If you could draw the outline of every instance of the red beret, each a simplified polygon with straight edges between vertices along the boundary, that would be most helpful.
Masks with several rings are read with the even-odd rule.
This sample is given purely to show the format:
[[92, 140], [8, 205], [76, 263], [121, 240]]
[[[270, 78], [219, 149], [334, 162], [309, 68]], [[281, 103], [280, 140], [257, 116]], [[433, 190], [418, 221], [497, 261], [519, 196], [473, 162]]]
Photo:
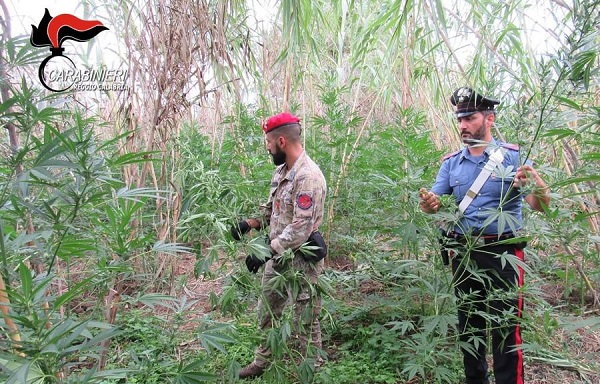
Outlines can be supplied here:
[[299, 118], [289, 113], [285, 112], [273, 116], [268, 119], [263, 125], [262, 130], [266, 133], [270, 132], [280, 127], [291, 124], [297, 124], [301, 121]]

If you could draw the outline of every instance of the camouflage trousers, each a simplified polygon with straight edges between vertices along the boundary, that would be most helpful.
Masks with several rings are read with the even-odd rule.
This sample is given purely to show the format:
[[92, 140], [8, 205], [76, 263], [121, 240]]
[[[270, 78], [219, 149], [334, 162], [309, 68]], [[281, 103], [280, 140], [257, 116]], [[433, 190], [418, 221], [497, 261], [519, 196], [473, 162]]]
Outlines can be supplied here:
[[[285, 265], [273, 259], [266, 262], [262, 280], [262, 296], [258, 306], [258, 319], [260, 329], [265, 333], [281, 320], [287, 306], [292, 306], [293, 326], [291, 341], [288, 345], [294, 352], [295, 356], [301, 355], [302, 359], [311, 358], [315, 359], [315, 366], [319, 366], [322, 361], [318, 353], [322, 349], [321, 332], [319, 318], [322, 306], [320, 293], [316, 289], [317, 280], [324, 267], [324, 260], [315, 263], [306, 261], [299, 255], [295, 255], [292, 260]], [[271, 359], [271, 349], [266, 345], [261, 345], [256, 349], [254, 363], [259, 366], [266, 367]], [[281, 285], [277, 281], [282, 282], [281, 275], [294, 277], [285, 280], [285, 284]]]

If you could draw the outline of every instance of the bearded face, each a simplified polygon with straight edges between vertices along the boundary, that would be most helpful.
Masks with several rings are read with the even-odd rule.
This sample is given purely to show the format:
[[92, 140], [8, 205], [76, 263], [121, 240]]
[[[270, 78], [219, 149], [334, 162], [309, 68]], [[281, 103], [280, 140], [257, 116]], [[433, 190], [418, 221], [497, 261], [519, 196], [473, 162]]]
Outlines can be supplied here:
[[286, 153], [281, 150], [280, 146], [276, 143], [275, 146], [275, 152], [270, 154], [272, 158], [273, 163], [277, 166], [278, 166], [285, 163], [286, 157]]
[[478, 127], [473, 124], [469, 124], [461, 125], [461, 137], [464, 144], [469, 145], [475, 145], [479, 144], [486, 139], [486, 132], [487, 130], [486, 125], [486, 121], [485, 116]]
[[464, 128], [461, 132], [462, 142], [468, 145], [473, 145], [479, 143], [485, 139], [485, 132], [486, 128], [484, 123], [483, 122], [479, 128], [478, 128], [473, 132], [472, 133], [465, 129]]

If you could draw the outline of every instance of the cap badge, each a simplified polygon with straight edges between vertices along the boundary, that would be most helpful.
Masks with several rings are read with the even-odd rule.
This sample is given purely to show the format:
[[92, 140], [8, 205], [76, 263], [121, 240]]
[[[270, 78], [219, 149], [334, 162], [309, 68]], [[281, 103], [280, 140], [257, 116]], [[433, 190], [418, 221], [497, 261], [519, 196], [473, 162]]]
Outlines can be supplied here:
[[462, 88], [457, 91], [458, 102], [461, 103], [465, 101], [465, 99], [470, 99], [471, 97], [471, 90], [468, 88]]

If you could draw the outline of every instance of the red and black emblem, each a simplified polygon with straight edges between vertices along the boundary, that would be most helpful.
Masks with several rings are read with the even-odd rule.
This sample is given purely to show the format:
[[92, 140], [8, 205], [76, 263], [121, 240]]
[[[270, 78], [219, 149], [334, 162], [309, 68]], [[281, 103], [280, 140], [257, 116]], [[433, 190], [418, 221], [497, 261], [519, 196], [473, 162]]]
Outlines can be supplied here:
[[312, 207], [313, 201], [312, 197], [307, 194], [303, 193], [298, 195], [297, 200], [297, 206], [302, 209], [305, 210], [310, 209], [308, 208]]
[[58, 92], [68, 89], [70, 86], [63, 89], [54, 89], [47, 84], [44, 70], [49, 61], [58, 57], [68, 61], [74, 66], [72, 60], [63, 55], [64, 49], [62, 45], [65, 40], [72, 40], [80, 42], [84, 42], [90, 40], [102, 31], [109, 30], [100, 21], [94, 20], [83, 20], [71, 14], [62, 14], [52, 17], [46, 7], [44, 16], [37, 27], [32, 25], [32, 32], [30, 38], [31, 45], [35, 47], [40, 47], [49, 46], [51, 54], [40, 64], [39, 71], [39, 77], [41, 82], [44, 87], [51, 91]]

